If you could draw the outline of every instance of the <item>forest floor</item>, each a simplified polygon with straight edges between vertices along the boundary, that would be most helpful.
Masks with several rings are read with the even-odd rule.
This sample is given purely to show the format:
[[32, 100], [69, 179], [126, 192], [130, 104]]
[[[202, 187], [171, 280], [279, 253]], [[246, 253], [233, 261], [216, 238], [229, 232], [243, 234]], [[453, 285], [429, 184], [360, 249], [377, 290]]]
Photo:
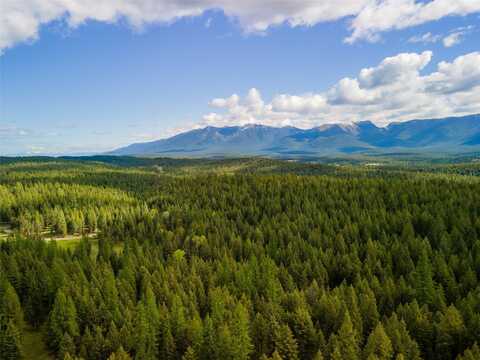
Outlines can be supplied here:
[[23, 345], [24, 359], [47, 360], [53, 360], [54, 358], [48, 350], [44, 340], [44, 329], [37, 330], [27, 327], [23, 334]]

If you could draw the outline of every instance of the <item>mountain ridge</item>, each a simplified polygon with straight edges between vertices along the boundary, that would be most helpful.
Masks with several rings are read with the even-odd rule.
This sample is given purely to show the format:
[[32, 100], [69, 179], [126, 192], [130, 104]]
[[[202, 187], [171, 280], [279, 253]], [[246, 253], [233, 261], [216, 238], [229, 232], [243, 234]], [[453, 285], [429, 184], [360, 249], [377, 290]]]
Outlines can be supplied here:
[[259, 124], [219, 127], [211, 126], [184, 132], [168, 138], [142, 143], [135, 143], [107, 153], [111, 155], [123, 155], [144, 156], [163, 155], [175, 157], [247, 156], [270, 156], [279, 157], [320, 156], [346, 154], [378, 154], [394, 151], [409, 151], [419, 153], [434, 152], [461, 153], [480, 149], [480, 114], [466, 116], [435, 119], [414, 120], [390, 123], [387, 127], [380, 127], [367, 120], [347, 124], [337, 123], [327, 124], [307, 129], [302, 129], [290, 126], [276, 127]]

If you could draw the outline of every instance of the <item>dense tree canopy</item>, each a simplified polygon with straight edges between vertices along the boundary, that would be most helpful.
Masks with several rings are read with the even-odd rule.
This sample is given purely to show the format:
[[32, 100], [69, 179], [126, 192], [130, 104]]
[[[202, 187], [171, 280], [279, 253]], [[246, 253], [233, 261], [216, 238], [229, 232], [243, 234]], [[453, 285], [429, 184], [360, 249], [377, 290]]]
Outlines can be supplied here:
[[[60, 172], [57, 165], [34, 165], [0, 175], [0, 219], [12, 225], [15, 234], [0, 244], [0, 359], [19, 359], [22, 355], [22, 332], [26, 324], [44, 332], [49, 349], [60, 359], [239, 359], [310, 359], [347, 360], [446, 359], [471, 360], [479, 357], [480, 321], [480, 183], [475, 179], [426, 174], [360, 176], [313, 176], [254, 174], [220, 175], [210, 174], [172, 175], [143, 170], [121, 169], [81, 165]], [[57, 242], [40, 240], [55, 235], [84, 235], [76, 249], [66, 251]]]

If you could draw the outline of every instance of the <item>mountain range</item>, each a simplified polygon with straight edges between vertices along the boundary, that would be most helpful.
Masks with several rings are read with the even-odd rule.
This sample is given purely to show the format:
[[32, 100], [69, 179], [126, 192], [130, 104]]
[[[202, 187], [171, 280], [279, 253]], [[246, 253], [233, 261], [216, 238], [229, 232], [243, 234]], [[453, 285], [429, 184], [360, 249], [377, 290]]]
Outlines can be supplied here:
[[391, 123], [385, 127], [380, 127], [369, 121], [363, 121], [350, 124], [330, 124], [308, 129], [301, 129], [293, 127], [274, 127], [254, 124], [242, 126], [216, 127], [211, 126], [182, 133], [169, 138], [150, 142], [133, 144], [110, 152], [111, 155], [154, 156], [189, 157], [237, 156], [266, 156], [290, 158], [360, 154], [369, 155], [395, 153], [418, 154], [456, 154], [480, 151], [480, 114], [461, 117], [451, 117], [439, 119], [414, 120], [405, 122]]

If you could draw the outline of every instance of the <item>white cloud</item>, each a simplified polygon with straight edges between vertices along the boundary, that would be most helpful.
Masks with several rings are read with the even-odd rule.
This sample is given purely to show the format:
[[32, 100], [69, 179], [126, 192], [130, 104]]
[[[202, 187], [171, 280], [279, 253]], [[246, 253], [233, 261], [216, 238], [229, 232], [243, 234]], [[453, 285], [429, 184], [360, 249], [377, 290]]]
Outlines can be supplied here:
[[451, 94], [471, 91], [476, 87], [480, 85], [480, 52], [475, 52], [456, 58], [452, 63], [444, 62], [439, 62], [437, 71], [424, 78], [427, 85], [427, 90], [434, 93], [441, 94]]
[[447, 36], [443, 39], [443, 45], [448, 48], [449, 47], [451, 47], [461, 42], [463, 34], [462, 32], [455, 32], [457, 33], [453, 33]]
[[227, 107], [232, 108], [238, 105], [238, 104], [240, 100], [239, 96], [237, 94], [233, 94], [233, 95], [226, 99], [220, 98], [213, 99], [210, 103], [211, 106], [220, 108]]
[[381, 32], [397, 29], [402, 29], [415, 26], [449, 16], [463, 16], [480, 11], [480, 0], [435, 0], [427, 1], [405, 0], [375, 0], [368, 2], [358, 15], [353, 19], [351, 25], [352, 35], [346, 39], [346, 42], [352, 43], [359, 39], [366, 39], [370, 41], [377, 41]]
[[346, 40], [350, 43], [360, 39], [376, 40], [382, 32], [409, 27], [454, 15], [460, 16], [480, 12], [480, 0], [434, 0], [427, 2], [416, 0], [275, 0], [91, 0], [1, 0], [0, 5], [0, 51], [13, 46], [17, 43], [37, 39], [40, 26], [57, 19], [65, 19], [69, 26], [76, 27], [88, 20], [114, 23], [121, 19], [126, 20], [133, 28], [140, 28], [147, 23], [171, 23], [181, 18], [198, 16], [209, 10], [220, 10], [235, 21], [247, 32], [264, 32], [270, 27], [286, 23], [293, 27], [300, 26], [312, 26], [322, 22], [333, 21], [352, 16], [350, 27], [353, 34]]
[[327, 104], [327, 100], [324, 95], [315, 94], [311, 94], [300, 96], [282, 94], [275, 97], [272, 102], [272, 109], [277, 112], [285, 112], [302, 113], [306, 114], [311, 113], [317, 113], [321, 112], [325, 108]]
[[472, 32], [475, 26], [471, 25], [466, 27], [461, 27], [454, 30], [442, 40], [444, 46], [448, 48], [458, 44], [462, 42], [465, 36]]
[[417, 76], [419, 71], [421, 70], [431, 61], [432, 55], [432, 51], [426, 51], [421, 54], [411, 53], [403, 53], [393, 57], [387, 57], [376, 67], [372, 68], [362, 69], [359, 76], [359, 80], [363, 88], [370, 88], [393, 83], [402, 80], [406, 80], [413, 75]]
[[417, 118], [426, 118], [480, 113], [480, 51], [457, 57], [452, 63], [443, 61], [437, 64], [437, 70], [425, 75], [420, 73], [431, 61], [433, 52], [427, 51], [422, 53], [404, 53], [386, 58], [377, 66], [360, 70], [358, 78], [343, 78], [331, 88], [316, 94], [295, 95], [283, 94], [274, 96], [270, 103], [265, 102], [258, 90], [252, 89], [244, 99], [236, 95], [223, 99], [216, 99], [210, 103], [221, 110], [205, 115], [199, 126], [212, 125], [221, 126], [257, 123], [275, 126], [291, 125], [306, 128], [334, 122], [351, 122], [367, 119], [383, 124], [393, 121], [402, 121]]
[[328, 93], [328, 97], [330, 104], [337, 105], [347, 104], [354, 105], [367, 105], [372, 103], [376, 100], [377, 94], [373, 91], [369, 91], [369, 88], [361, 88], [358, 79], [344, 78], [337, 83]]
[[409, 38], [408, 41], [410, 43], [422, 43], [426, 44], [431, 43], [435, 43], [439, 41], [442, 37], [441, 35], [433, 35], [430, 31], [426, 33], [421, 35], [416, 35]]

